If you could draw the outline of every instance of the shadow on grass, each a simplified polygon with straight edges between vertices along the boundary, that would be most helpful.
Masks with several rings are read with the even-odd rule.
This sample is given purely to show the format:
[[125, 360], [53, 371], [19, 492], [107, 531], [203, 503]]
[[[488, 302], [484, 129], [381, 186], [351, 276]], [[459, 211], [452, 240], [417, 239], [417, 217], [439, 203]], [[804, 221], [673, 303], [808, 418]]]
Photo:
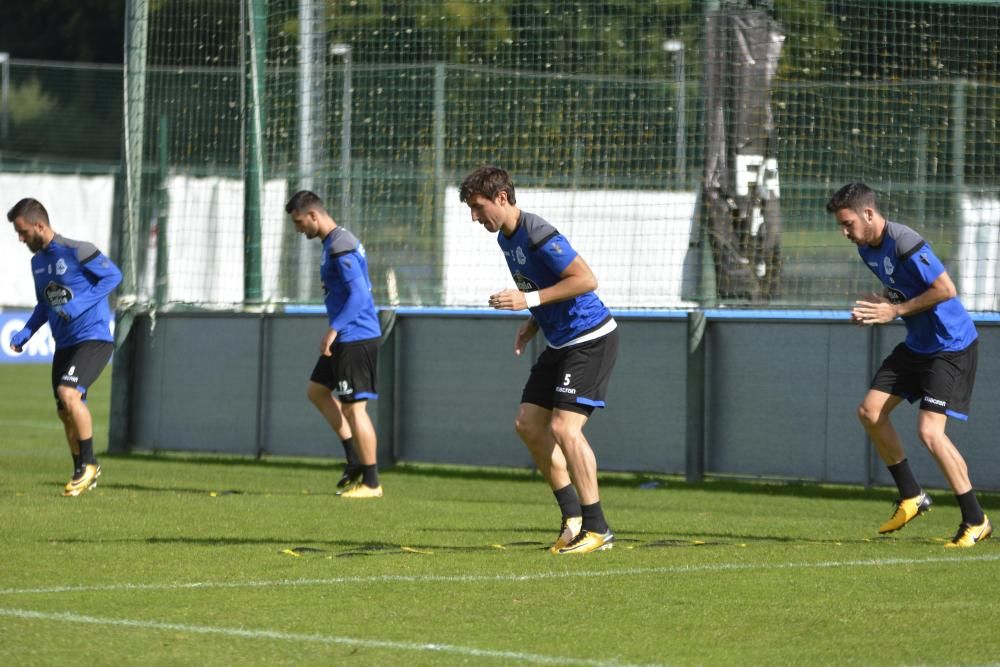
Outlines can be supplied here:
[[[298, 556], [306, 554], [326, 554], [334, 557], [372, 555], [450, 553], [492, 553], [515, 549], [530, 550], [548, 548], [549, 542], [527, 540], [491, 544], [459, 545], [415, 543], [396, 543], [342, 539], [226, 537], [135, 537], [137, 538], [99, 539], [74, 538], [45, 540], [49, 544], [72, 545], [104, 544], [177, 545], [212, 548], [221, 547], [263, 546], [278, 549], [277, 553]], [[512, 529], [511, 532], [525, 532], [521, 529]], [[289, 545], [311, 545], [307, 546], [293, 546]]]
[[[538, 533], [542, 539], [533, 539], [474, 544], [445, 544], [420, 541], [401, 543], [355, 540], [339, 538], [322, 539], [301, 537], [137, 537], [113, 539], [99, 538], [92, 539], [82, 538], [50, 539], [45, 543], [59, 545], [128, 544], [155, 546], [174, 545], [210, 548], [243, 547], [247, 546], [276, 548], [279, 554], [295, 556], [322, 554], [331, 557], [415, 554], [430, 555], [437, 553], [494, 553], [508, 551], [546, 550], [552, 544], [549, 540], [551, 529], [510, 527], [494, 529], [497, 535], [516, 533]], [[621, 549], [707, 548], [743, 548], [748, 546], [775, 544], [823, 545], [827, 546], [897, 544], [942, 546], [944, 540], [918, 536], [823, 539], [768, 535], [694, 532], [679, 532], [669, 535], [635, 532], [617, 535], [616, 544]]]
[[280, 496], [284, 497], [295, 496], [308, 497], [312, 496], [336, 498], [335, 488], [331, 485], [330, 491], [307, 491], [283, 489], [271, 489], [257, 490], [235, 489], [201, 488], [172, 486], [155, 486], [130, 483], [106, 483], [99, 486], [100, 490], [113, 490], [137, 492], [189, 494], [203, 496], [219, 497], [244, 495], [249, 496]]
[[[888, 487], [865, 488], [857, 485], [842, 485], [814, 482], [767, 479], [711, 478], [701, 482], [689, 483], [681, 476], [654, 473], [600, 472], [599, 482], [602, 488], [635, 489], [650, 493], [667, 491], [671, 493], [710, 492], [827, 499], [864, 500], [883, 499], [891, 503], [898, 495], [895, 489]], [[267, 469], [341, 472], [344, 464], [340, 458], [323, 459], [255, 458], [221, 455], [151, 452], [129, 454], [104, 454], [102, 458], [156, 466], [160, 464], [235, 467]], [[390, 467], [382, 467], [381, 472], [390, 476], [448, 480], [515, 482], [537, 484], [544, 480], [535, 468], [508, 468], [412, 463], [398, 463]], [[942, 505], [958, 505], [950, 490], [927, 487], [936, 503]], [[977, 491], [980, 500], [990, 506], [1000, 505], [1000, 492]], [[144, 490], [166, 491], [174, 489], [149, 487]], [[189, 490], [196, 493], [207, 493], [209, 490]], [[141, 485], [133, 485], [135, 490], [143, 490]], [[310, 495], [325, 495], [321, 492]], [[126, 485], [118, 488], [131, 488]]]

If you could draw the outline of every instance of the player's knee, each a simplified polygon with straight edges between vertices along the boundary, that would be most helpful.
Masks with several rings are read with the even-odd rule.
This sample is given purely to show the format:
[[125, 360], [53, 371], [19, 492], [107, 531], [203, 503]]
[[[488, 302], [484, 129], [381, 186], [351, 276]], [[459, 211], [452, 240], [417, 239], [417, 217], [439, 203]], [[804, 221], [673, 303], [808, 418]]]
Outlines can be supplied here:
[[527, 439], [532, 430], [522, 414], [518, 414], [518, 416], [514, 418], [513, 426], [516, 433], [523, 439]]
[[81, 402], [81, 394], [78, 389], [72, 387], [60, 386], [56, 390], [57, 404], [57, 411], [71, 411], [75, 406]]
[[314, 382], [309, 382], [307, 386], [307, 397], [312, 404], [319, 406], [330, 400], [330, 391], [325, 387]]
[[944, 432], [935, 425], [928, 425], [920, 424], [918, 427], [918, 436], [921, 441], [932, 454], [940, 450], [941, 443], [944, 438]]
[[525, 441], [534, 441], [543, 434], [543, 426], [536, 421], [531, 419], [522, 411], [517, 416], [514, 421], [514, 429], [521, 439]]
[[353, 427], [357, 419], [366, 414], [367, 401], [361, 400], [359, 401], [343, 401], [341, 405], [341, 409], [344, 416]]
[[857, 415], [860, 422], [866, 429], [877, 425], [880, 419], [880, 415], [879, 411], [863, 403], [858, 406]]
[[574, 447], [580, 438], [581, 432], [576, 426], [563, 420], [554, 419], [551, 426], [553, 436], [557, 443], [564, 449], [568, 447]]

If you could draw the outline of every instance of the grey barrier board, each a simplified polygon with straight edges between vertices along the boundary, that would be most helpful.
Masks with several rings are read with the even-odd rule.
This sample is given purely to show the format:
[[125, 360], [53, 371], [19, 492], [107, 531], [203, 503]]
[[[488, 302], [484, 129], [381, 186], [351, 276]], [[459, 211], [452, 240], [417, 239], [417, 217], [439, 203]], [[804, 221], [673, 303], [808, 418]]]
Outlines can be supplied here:
[[[407, 368], [399, 389], [406, 398], [400, 426], [406, 441], [398, 450], [401, 459], [486, 465], [532, 465], [531, 459], [513, 428], [522, 389], [535, 359], [544, 347], [540, 338], [519, 359], [512, 354], [514, 334], [521, 321], [495, 318], [448, 320], [447, 330], [437, 333], [442, 323], [431, 318], [409, 317], [402, 319], [403, 365]], [[666, 321], [620, 321], [620, 352], [607, 398], [608, 408], [596, 410], [584, 431], [603, 470], [680, 472], [684, 469], [685, 415], [685, 358], [670, 352], [685, 347], [686, 325], [684, 320]], [[482, 350], [480, 354], [457, 356], [456, 351], [470, 347]]]
[[[266, 334], [267, 362], [264, 374], [262, 405], [264, 416], [262, 427], [263, 453], [274, 455], [344, 458], [344, 452], [338, 437], [319, 412], [308, 400], [306, 390], [312, 371], [320, 356], [319, 345], [326, 331], [326, 318], [321, 315], [285, 315], [268, 319], [269, 327]], [[367, 401], [367, 411], [373, 422], [377, 424], [379, 400]], [[379, 461], [388, 462], [389, 450], [379, 442]]]
[[595, 410], [584, 431], [594, 451], [601, 470], [683, 473], [685, 466], [686, 416], [686, 363], [687, 327], [685, 319], [659, 320], [618, 318], [620, 343], [618, 360], [611, 379], [606, 408]]
[[513, 429], [522, 387], [538, 349], [536, 340], [520, 358], [513, 354], [515, 333], [522, 319], [491, 317], [438, 318], [417, 316], [401, 318], [396, 325], [396, 335], [400, 336], [398, 390], [400, 396], [397, 453], [402, 460], [483, 465], [531, 466], [533, 460]]
[[866, 357], [867, 344], [863, 334], [822, 323], [784, 321], [771, 327], [748, 321], [712, 321], [709, 325], [709, 435], [706, 454], [707, 472], [857, 482], [865, 470], [864, 436], [850, 407], [858, 390], [863, 392], [867, 378]]
[[255, 455], [257, 450], [257, 418], [260, 363], [259, 342], [260, 319], [239, 317], [200, 317], [192, 318], [160, 316], [152, 329], [148, 317], [137, 321], [140, 334], [136, 362], [136, 417], [133, 421], [133, 448], [141, 450], [165, 450], [211, 452]]
[[[706, 333], [706, 473], [891, 486], [891, 478], [869, 445], [855, 413], [876, 367], [905, 334], [902, 325], [859, 329], [845, 321], [720, 319], [709, 317]], [[325, 423], [305, 397], [305, 385], [315, 361], [324, 318], [316, 315], [192, 315], [160, 313], [151, 332], [148, 316], [136, 320], [135, 367], [129, 441], [132, 449], [213, 452], [253, 455], [258, 453], [341, 457], [343, 452]], [[513, 428], [522, 386], [543, 343], [536, 340], [520, 359], [511, 352], [520, 317], [426, 315], [409, 313], [398, 316], [394, 335], [379, 356], [389, 362], [380, 374], [380, 395], [389, 409], [379, 411], [383, 401], [369, 402], [370, 412], [379, 429], [380, 461], [403, 460], [477, 465], [532, 466], [531, 458]], [[619, 317], [622, 343], [605, 410], [599, 410], [585, 429], [602, 469], [676, 473], [685, 470], [686, 328], [683, 318], [647, 318]], [[994, 407], [1000, 388], [1000, 325], [981, 323], [979, 368], [971, 421], [949, 420], [948, 433], [966, 458], [976, 488], [1000, 490], [1000, 454], [995, 434], [1000, 431], [1000, 411]], [[918, 478], [928, 488], [947, 487], [935, 462], [916, 437], [917, 409], [904, 403], [892, 416]]]

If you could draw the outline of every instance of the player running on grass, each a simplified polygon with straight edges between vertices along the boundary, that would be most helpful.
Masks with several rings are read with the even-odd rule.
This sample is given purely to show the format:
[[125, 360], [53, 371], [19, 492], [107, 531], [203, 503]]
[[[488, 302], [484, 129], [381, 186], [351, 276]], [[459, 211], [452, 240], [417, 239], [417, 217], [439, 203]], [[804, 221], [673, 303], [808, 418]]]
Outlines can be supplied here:
[[323, 246], [320, 273], [326, 296], [324, 300], [330, 327], [320, 343], [320, 356], [313, 370], [307, 389], [308, 398], [324, 417], [342, 442], [348, 460], [338, 485], [338, 495], [345, 498], [380, 498], [383, 494], [377, 471], [377, 442], [375, 429], [366, 409], [368, 399], [376, 399], [377, 360], [381, 329], [373, 300], [364, 247], [355, 236], [335, 222], [318, 196], [310, 191], [299, 191], [285, 205], [297, 231], [310, 239], [320, 238]]
[[472, 220], [481, 224], [488, 232], [495, 234], [518, 289], [507, 289], [489, 296], [489, 306], [499, 310], [531, 310], [529, 318], [517, 331], [513, 352], [519, 356], [540, 328], [549, 343], [532, 368], [523, 391], [515, 428], [553, 491], [562, 513], [561, 533], [549, 550], [554, 554], [581, 554], [613, 547], [614, 537], [601, 510], [595, 456], [582, 430], [595, 407], [602, 407], [617, 353], [618, 339], [615, 320], [595, 293], [597, 281], [589, 266], [558, 231], [539, 216], [521, 211], [516, 205], [514, 185], [508, 173], [501, 168], [484, 166], [467, 175], [461, 186], [460, 197], [471, 209]]
[[52, 367], [52, 383], [57, 409], [73, 459], [73, 475], [63, 490], [63, 495], [73, 497], [95, 487], [102, 470], [94, 454], [92, 417], [86, 403], [87, 390], [97, 379], [111, 358], [113, 346], [107, 297], [122, 279], [119, 269], [91, 243], [66, 239], [51, 228], [47, 211], [36, 199], [24, 198], [6, 213], [20, 239], [34, 253], [31, 262], [37, 303], [25, 327], [11, 336], [10, 348], [19, 353], [35, 332], [47, 321], [56, 344]]
[[873, 295], [855, 302], [851, 318], [860, 325], [886, 324], [901, 316], [906, 326], [907, 338], [884, 360], [858, 410], [860, 421], [895, 481], [900, 494], [894, 513], [879, 529], [880, 534], [896, 531], [931, 507], [931, 500], [918, 484], [908, 464], [901, 441], [888, 416], [904, 398], [911, 402], [920, 401], [918, 428], [920, 438], [933, 455], [956, 496], [962, 513], [961, 527], [945, 547], [971, 547], [992, 534], [992, 526], [975, 496], [965, 461], [944, 430], [949, 416], [965, 421], [968, 417], [977, 365], [977, 333], [972, 320], [957, 297], [955, 285], [927, 242], [911, 228], [886, 220], [879, 211], [874, 191], [863, 183], [850, 183], [836, 192], [826, 205], [827, 211], [834, 214], [843, 234], [858, 246], [860, 257], [885, 286], [884, 296]]

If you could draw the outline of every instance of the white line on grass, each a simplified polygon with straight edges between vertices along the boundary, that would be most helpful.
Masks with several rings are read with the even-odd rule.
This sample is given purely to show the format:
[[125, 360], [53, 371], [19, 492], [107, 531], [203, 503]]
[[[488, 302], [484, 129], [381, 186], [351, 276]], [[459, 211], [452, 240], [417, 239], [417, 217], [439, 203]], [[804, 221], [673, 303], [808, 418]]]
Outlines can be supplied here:
[[167, 583], [163, 584], [140, 584], [128, 583], [97, 585], [60, 586], [17, 589], [0, 589], [0, 595], [42, 594], [82, 592], [141, 591], [228, 588], [260, 588], [294, 586], [321, 586], [390, 583], [449, 583], [516, 582], [571, 578], [591, 578], [738, 571], [796, 569], [818, 569], [975, 562], [990, 562], [1000, 560], [1000, 554], [984, 554], [973, 556], [871, 559], [861, 560], [776, 563], [722, 563], [641, 568], [630, 568], [602, 571], [538, 572], [529, 574], [491, 575], [387, 575], [309, 579], [287, 579], [256, 581]]
[[255, 639], [266, 639], [293, 642], [331, 644], [376, 649], [454, 654], [465, 657], [499, 659], [538, 664], [579, 665], [590, 667], [634, 667], [614, 660], [606, 661], [487, 649], [435, 643], [418, 643], [286, 632], [270, 630], [217, 627], [138, 620], [95, 617], [66, 612], [39, 612], [20, 609], [0, 608], [0, 616], [29, 620], [53, 621], [95, 625], [118, 626], [148, 630], [154, 630]]

